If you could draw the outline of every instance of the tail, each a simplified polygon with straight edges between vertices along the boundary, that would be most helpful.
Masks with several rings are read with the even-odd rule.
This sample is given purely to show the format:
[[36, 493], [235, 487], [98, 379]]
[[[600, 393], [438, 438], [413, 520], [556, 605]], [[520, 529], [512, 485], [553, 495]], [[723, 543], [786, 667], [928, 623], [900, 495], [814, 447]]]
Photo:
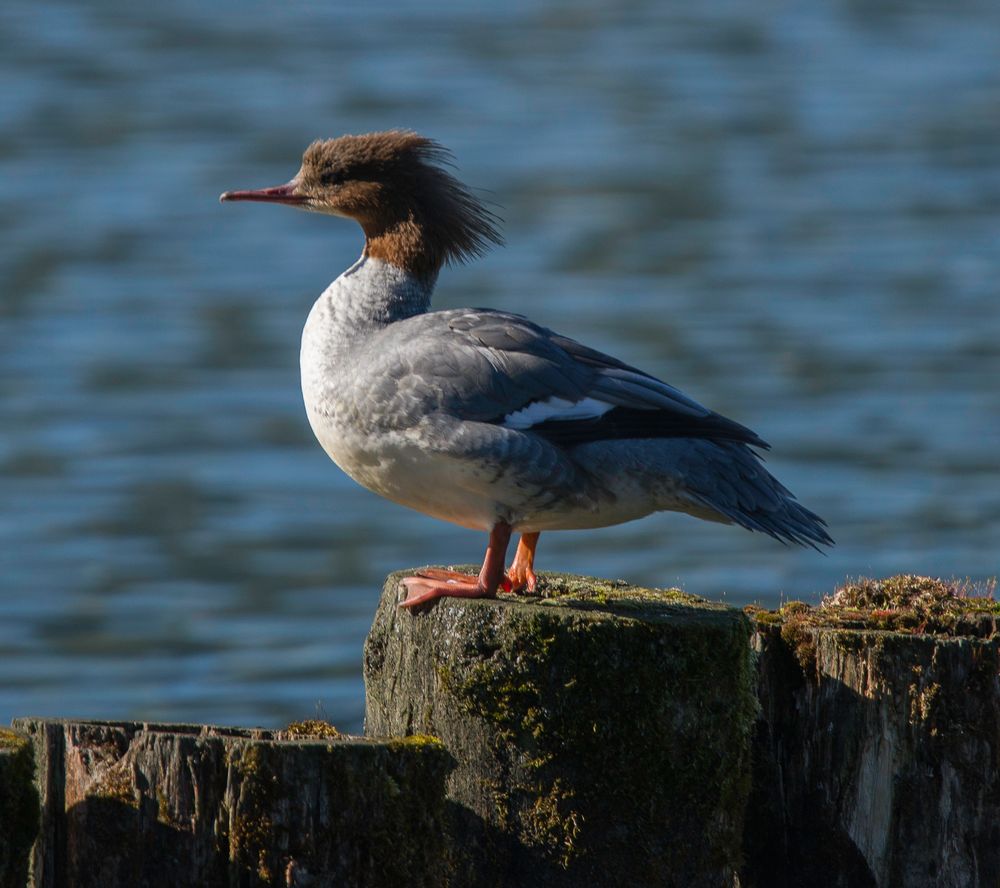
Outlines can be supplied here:
[[735, 442], [699, 440], [697, 452], [701, 458], [691, 459], [685, 469], [685, 495], [699, 505], [718, 514], [721, 520], [737, 524], [749, 530], [762, 532], [782, 542], [806, 546], [821, 552], [819, 546], [829, 546], [834, 544], [823, 519], [797, 502], [793, 494], [765, 469], [759, 456], [744, 444]]

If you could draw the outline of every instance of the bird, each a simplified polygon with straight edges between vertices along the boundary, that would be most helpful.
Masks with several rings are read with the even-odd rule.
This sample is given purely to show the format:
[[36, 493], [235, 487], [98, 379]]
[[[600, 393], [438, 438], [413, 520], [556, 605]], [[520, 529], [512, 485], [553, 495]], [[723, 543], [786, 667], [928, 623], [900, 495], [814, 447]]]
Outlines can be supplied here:
[[[300, 356], [302, 392], [309, 423], [322, 448], [348, 476], [375, 493], [433, 517], [489, 534], [481, 571], [476, 576], [438, 568], [419, 569], [403, 579], [402, 607], [413, 608], [446, 597], [495, 597], [499, 589], [514, 592], [536, 591], [535, 553], [541, 531], [599, 528], [668, 510], [761, 532], [783, 542], [819, 548], [833, 543], [822, 518], [806, 508], [764, 467], [760, 453], [770, 446], [752, 430], [705, 407], [675, 387], [627, 363], [511, 312], [485, 308], [431, 309], [431, 297], [442, 267], [474, 259], [503, 242], [497, 215], [455, 175], [453, 155], [437, 141], [406, 129], [316, 140], [305, 149], [299, 171], [283, 186], [223, 192], [219, 200], [276, 203], [356, 221], [366, 238], [360, 258], [331, 283], [314, 304], [303, 328]], [[503, 569], [513, 533], [521, 535], [509, 569]]]

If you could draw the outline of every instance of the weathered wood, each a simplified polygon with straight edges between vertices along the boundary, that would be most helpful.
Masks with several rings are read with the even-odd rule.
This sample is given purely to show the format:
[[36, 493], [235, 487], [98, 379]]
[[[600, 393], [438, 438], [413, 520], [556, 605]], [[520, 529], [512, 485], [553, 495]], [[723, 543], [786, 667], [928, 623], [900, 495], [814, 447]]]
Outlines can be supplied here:
[[381, 734], [432, 732], [442, 737], [389, 741], [344, 738], [316, 723], [289, 733], [191, 726], [18, 719], [17, 732], [0, 732], [0, 888], [24, 884], [26, 851], [42, 817], [31, 860], [31, 885], [47, 888], [86, 886], [451, 886], [733, 886], [765, 888], [993, 887], [1000, 878], [1000, 603], [941, 582], [912, 576], [852, 584], [816, 609], [794, 602], [778, 612], [755, 611], [756, 635], [743, 614], [672, 591], [648, 591], [597, 580], [545, 577], [542, 596], [442, 601], [417, 613], [397, 609], [398, 575], [389, 578], [366, 648], [367, 730]]
[[759, 614], [760, 689], [761, 717], [756, 731], [754, 788], [748, 810], [743, 885], [770, 888], [810, 885], [819, 888], [927, 888], [996, 888], [1000, 883], [1000, 640], [997, 635], [997, 603], [989, 598], [966, 598], [947, 584], [919, 577], [897, 577], [883, 582], [865, 581], [846, 588], [816, 610], [795, 603], [777, 614]]
[[451, 760], [438, 742], [428, 738], [388, 741], [332, 736], [310, 739], [286, 739], [289, 734], [200, 726], [17, 719], [15, 725], [34, 739], [44, 811], [43, 826], [33, 856], [33, 885], [37, 888], [115, 888], [199, 886], [376, 886], [423, 885], [435, 888], [445, 883], [443, 838], [444, 779]]
[[27, 879], [30, 853], [39, 825], [39, 798], [34, 782], [34, 766], [32, 745], [28, 737], [15, 731], [0, 728], [0, 888], [23, 888]]
[[458, 763], [448, 778], [456, 885], [483, 886], [713, 886], [732, 885], [739, 860], [743, 812], [749, 784], [749, 738], [756, 711], [749, 622], [742, 613], [674, 591], [650, 591], [599, 580], [544, 577], [544, 598], [502, 596], [497, 600], [445, 599], [418, 613], [397, 608], [399, 573], [389, 577], [365, 650], [366, 731], [371, 734], [426, 732], [439, 736]]

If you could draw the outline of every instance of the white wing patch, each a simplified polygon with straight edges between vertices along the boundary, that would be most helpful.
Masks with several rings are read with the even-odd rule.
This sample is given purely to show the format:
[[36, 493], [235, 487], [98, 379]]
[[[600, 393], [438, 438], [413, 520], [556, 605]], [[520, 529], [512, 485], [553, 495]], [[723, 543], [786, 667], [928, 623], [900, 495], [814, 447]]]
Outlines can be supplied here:
[[556, 397], [545, 400], [533, 402], [521, 409], [506, 416], [501, 425], [508, 428], [519, 430], [525, 430], [548, 421], [558, 421], [595, 419], [612, 409], [615, 405], [589, 397], [575, 402]]

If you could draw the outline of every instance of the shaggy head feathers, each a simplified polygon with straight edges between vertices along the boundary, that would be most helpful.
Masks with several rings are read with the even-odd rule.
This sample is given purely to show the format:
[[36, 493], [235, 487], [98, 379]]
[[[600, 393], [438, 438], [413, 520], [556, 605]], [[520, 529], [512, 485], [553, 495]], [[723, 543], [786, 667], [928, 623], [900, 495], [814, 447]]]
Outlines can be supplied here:
[[366, 255], [388, 261], [422, 277], [433, 277], [444, 263], [463, 262], [483, 254], [491, 244], [503, 243], [497, 227], [500, 220], [443, 166], [451, 163], [451, 154], [437, 142], [409, 131], [391, 131], [361, 135], [346, 135], [335, 139], [314, 142], [305, 150], [301, 169], [292, 184], [308, 209], [354, 218], [362, 227], [366, 236]]

